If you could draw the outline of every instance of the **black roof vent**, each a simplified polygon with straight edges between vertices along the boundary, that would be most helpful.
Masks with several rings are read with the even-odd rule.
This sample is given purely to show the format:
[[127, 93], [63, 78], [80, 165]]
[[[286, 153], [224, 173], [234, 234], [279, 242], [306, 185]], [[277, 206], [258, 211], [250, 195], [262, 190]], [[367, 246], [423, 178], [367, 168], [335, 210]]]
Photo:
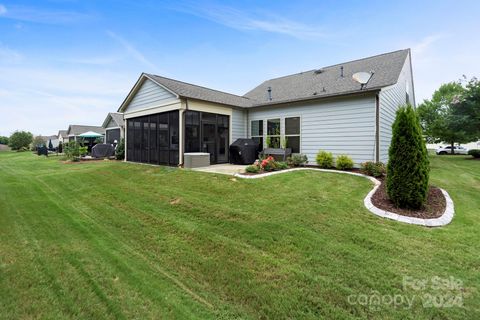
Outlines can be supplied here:
[[342, 66], [340, 68], [341, 76], [343, 79], [344, 75], [344, 67]]
[[314, 71], [315, 74], [319, 74], [324, 72], [324, 70], [322, 69], [318, 69]]
[[272, 89], [270, 86], [267, 88], [268, 96], [268, 100], [271, 101], [272, 101]]

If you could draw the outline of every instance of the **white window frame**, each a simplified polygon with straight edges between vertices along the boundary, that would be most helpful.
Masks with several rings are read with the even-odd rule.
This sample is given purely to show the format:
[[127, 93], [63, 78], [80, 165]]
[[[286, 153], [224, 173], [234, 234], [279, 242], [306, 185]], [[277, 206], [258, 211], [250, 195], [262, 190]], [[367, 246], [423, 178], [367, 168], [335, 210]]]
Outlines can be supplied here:
[[[299, 137], [299, 150], [298, 154], [300, 154], [302, 151], [302, 140], [301, 136], [302, 122], [302, 117], [299, 115], [290, 115], [284, 117], [283, 120], [284, 125], [283, 126], [284, 130], [283, 131], [283, 137], [288, 140], [289, 137]], [[290, 119], [288, 118], [299, 118], [299, 133], [297, 134], [287, 134], [286, 131], [286, 119]]]
[[[276, 117], [272, 118], [266, 119], [266, 133], [265, 137], [270, 137], [270, 139], [273, 137], [278, 137], [279, 139], [280, 148], [281, 148], [282, 136], [282, 117]], [[268, 132], [268, 121], [272, 121], [273, 120], [279, 120], [279, 131], [278, 135], [270, 135]], [[265, 138], [264, 141], [265, 141], [264, 144], [266, 144], [267, 138]], [[271, 147], [269, 146], [268, 146], [266, 147]]]

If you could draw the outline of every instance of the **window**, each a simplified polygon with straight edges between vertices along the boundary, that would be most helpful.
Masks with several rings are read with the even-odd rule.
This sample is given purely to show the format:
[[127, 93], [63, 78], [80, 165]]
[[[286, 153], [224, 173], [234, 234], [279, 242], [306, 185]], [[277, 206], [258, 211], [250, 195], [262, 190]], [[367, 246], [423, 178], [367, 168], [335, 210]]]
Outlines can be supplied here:
[[258, 143], [259, 146], [259, 150], [263, 150], [263, 120], [255, 120], [251, 121], [251, 138]]
[[286, 147], [292, 149], [292, 153], [300, 153], [300, 117], [292, 117], [288, 118], [285, 118], [285, 135]]
[[267, 147], [274, 148], [280, 148], [280, 119], [271, 119], [267, 120]]

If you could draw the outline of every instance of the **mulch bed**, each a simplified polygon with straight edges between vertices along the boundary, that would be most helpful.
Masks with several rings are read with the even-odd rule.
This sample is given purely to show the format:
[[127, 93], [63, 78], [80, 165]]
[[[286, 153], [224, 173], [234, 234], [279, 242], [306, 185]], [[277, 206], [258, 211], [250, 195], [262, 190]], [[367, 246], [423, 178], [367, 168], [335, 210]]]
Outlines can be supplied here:
[[414, 210], [399, 208], [394, 205], [387, 195], [385, 179], [379, 179], [381, 184], [371, 199], [373, 204], [380, 209], [395, 213], [400, 215], [418, 218], [427, 219], [437, 218], [443, 215], [446, 207], [446, 200], [443, 194], [439, 188], [430, 185], [426, 203], [420, 210]]
[[[248, 176], [258, 175], [271, 172], [285, 171], [286, 170], [298, 168], [318, 169], [324, 169], [319, 166], [315, 165], [308, 165], [304, 166], [294, 167], [290, 167], [287, 169], [271, 171], [264, 171], [256, 173], [242, 172], [238, 174]], [[353, 169], [344, 170], [343, 171], [357, 173], [362, 173], [360, 169], [358, 168], [351, 168]], [[335, 170], [342, 171], [342, 170], [334, 169], [336, 168], [332, 168], [330, 169]]]

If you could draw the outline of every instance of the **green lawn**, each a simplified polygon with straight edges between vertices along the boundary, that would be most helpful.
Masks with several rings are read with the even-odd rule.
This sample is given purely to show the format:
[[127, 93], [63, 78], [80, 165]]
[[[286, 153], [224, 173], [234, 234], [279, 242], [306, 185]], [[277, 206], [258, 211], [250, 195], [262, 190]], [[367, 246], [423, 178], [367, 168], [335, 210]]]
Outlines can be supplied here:
[[[170, 168], [111, 162], [63, 164], [56, 158], [38, 157], [29, 153], [0, 152], [0, 318], [125, 318], [226, 318], [316, 319], [320, 318], [419, 319], [480, 319], [480, 161], [468, 160], [461, 156], [432, 156], [432, 184], [445, 188], [453, 198], [456, 210], [453, 222], [446, 227], [431, 229], [380, 219], [363, 208], [363, 198], [371, 188], [371, 183], [362, 177], [306, 171], [293, 172], [252, 181]], [[461, 290], [436, 290], [430, 286], [424, 290], [403, 287], [404, 276], [428, 281], [435, 276], [462, 280]], [[423, 307], [421, 298], [426, 294], [443, 297], [453, 295], [463, 298], [463, 306], [443, 307]], [[414, 297], [412, 308], [405, 304], [394, 306], [387, 299], [378, 304], [364, 305], [355, 297], [371, 295]]]

